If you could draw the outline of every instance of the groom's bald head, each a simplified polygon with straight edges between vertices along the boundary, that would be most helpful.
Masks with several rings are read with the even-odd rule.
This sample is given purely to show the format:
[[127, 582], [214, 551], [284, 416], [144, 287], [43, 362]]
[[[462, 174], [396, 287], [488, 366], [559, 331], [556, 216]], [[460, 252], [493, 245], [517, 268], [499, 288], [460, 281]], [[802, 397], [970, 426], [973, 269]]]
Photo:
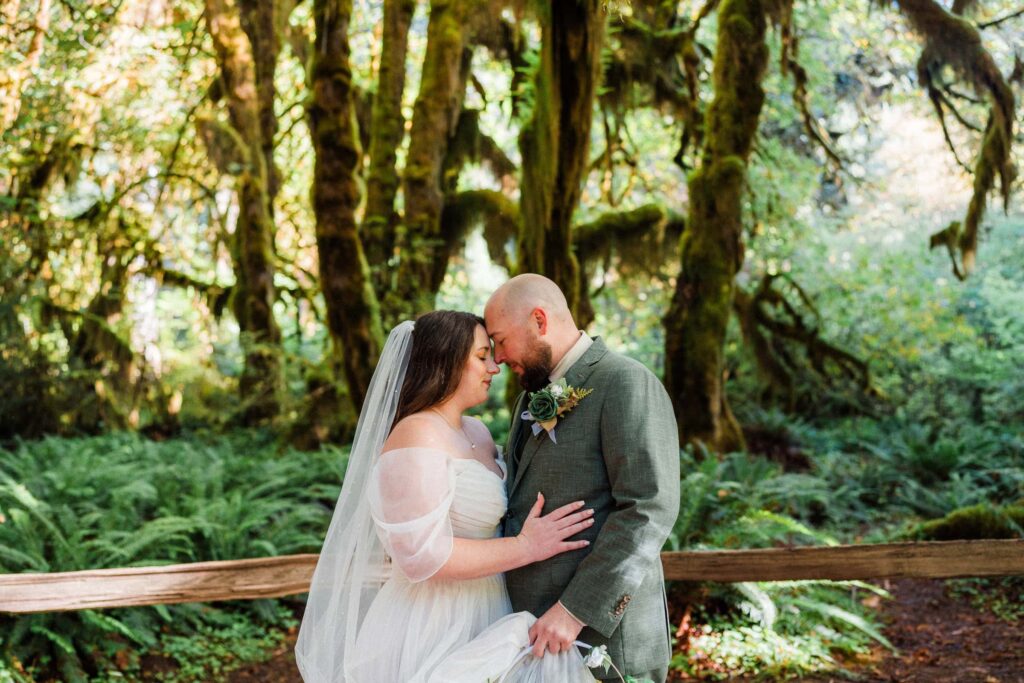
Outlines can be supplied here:
[[534, 309], [543, 309], [553, 324], [575, 326], [565, 295], [553, 281], [541, 275], [529, 273], [513, 277], [497, 289], [490, 298], [485, 309], [485, 317], [490, 314], [514, 321], [527, 318]]
[[487, 329], [494, 343], [494, 361], [508, 365], [517, 375], [526, 389], [532, 391], [546, 384], [552, 368], [565, 353], [579, 338], [580, 333], [576, 326], [564, 294], [552, 280], [537, 274], [523, 274], [510, 279], [493, 293], [484, 309]]

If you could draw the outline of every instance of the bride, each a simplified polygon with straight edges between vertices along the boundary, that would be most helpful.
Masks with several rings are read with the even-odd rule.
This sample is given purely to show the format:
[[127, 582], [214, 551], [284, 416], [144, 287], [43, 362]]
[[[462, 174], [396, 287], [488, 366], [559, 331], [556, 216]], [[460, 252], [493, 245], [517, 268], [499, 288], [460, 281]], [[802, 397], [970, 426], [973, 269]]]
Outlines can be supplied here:
[[512, 614], [502, 572], [587, 545], [570, 538], [594, 522], [581, 500], [541, 516], [544, 500], [540, 495], [518, 537], [502, 538], [500, 524], [506, 508], [505, 464], [484, 424], [462, 412], [485, 401], [493, 376], [498, 373], [482, 318], [465, 312], [436, 311], [398, 325], [390, 334], [373, 377], [358, 424], [342, 488], [313, 578], [294, 654], [304, 683], [436, 683], [500, 681], [594, 681], [576, 648], [539, 659], [531, 655], [528, 629], [536, 619], [528, 613]]

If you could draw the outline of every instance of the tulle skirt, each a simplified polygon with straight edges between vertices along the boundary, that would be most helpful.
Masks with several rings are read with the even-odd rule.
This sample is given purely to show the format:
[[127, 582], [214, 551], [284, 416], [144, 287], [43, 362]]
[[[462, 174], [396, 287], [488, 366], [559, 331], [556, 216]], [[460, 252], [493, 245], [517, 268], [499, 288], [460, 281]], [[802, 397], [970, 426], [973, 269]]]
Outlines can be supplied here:
[[396, 574], [385, 583], [369, 608], [357, 638], [354, 650], [345, 665], [347, 681], [354, 683], [484, 683], [488, 681], [507, 683], [588, 683], [594, 680], [577, 650], [537, 659], [530, 654], [528, 630], [537, 619], [528, 613], [512, 613], [503, 578], [499, 575], [472, 580], [430, 580], [414, 583]]
[[471, 641], [454, 651], [433, 670], [428, 683], [591, 683], [595, 680], [576, 647], [556, 655], [549, 653], [541, 658], [534, 657], [529, 642], [528, 631], [537, 618], [527, 612], [517, 612], [506, 616], [494, 623]]
[[358, 635], [354, 651], [347, 656], [346, 679], [358, 683], [426, 683], [430, 674], [448, 654], [469, 641], [511, 611], [503, 577], [499, 575], [472, 580], [429, 580], [412, 583], [396, 572], [384, 585], [370, 606]]

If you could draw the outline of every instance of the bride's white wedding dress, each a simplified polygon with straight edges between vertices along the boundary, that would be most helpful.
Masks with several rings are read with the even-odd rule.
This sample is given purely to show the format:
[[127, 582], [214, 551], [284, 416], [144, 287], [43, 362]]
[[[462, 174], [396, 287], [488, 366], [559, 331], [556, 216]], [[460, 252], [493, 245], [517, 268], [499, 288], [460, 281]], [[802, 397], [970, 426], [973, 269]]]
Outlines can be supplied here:
[[504, 477], [508, 475], [503, 460], [497, 459], [502, 477], [478, 460], [455, 457], [435, 448], [403, 448], [382, 453], [370, 477], [369, 500], [377, 532], [392, 562], [383, 568], [388, 577], [367, 610], [345, 668], [353, 681], [372, 683], [484, 683], [488, 681], [571, 683], [595, 680], [576, 649], [538, 659], [529, 654], [528, 629], [535, 619], [527, 613], [512, 613], [502, 574], [467, 581], [431, 578], [450, 556], [454, 538], [483, 539], [498, 537], [507, 502]]

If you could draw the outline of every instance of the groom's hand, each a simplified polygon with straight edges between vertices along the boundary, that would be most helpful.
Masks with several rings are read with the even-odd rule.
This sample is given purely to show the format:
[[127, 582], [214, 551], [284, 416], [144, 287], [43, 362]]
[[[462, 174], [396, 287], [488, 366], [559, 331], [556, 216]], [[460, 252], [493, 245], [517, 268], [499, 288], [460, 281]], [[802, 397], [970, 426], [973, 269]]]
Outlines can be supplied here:
[[530, 642], [533, 647], [533, 656], [542, 657], [546, 652], [557, 653], [567, 651], [579, 635], [583, 627], [581, 623], [564, 609], [557, 601], [545, 614], [536, 621], [529, 631]]

